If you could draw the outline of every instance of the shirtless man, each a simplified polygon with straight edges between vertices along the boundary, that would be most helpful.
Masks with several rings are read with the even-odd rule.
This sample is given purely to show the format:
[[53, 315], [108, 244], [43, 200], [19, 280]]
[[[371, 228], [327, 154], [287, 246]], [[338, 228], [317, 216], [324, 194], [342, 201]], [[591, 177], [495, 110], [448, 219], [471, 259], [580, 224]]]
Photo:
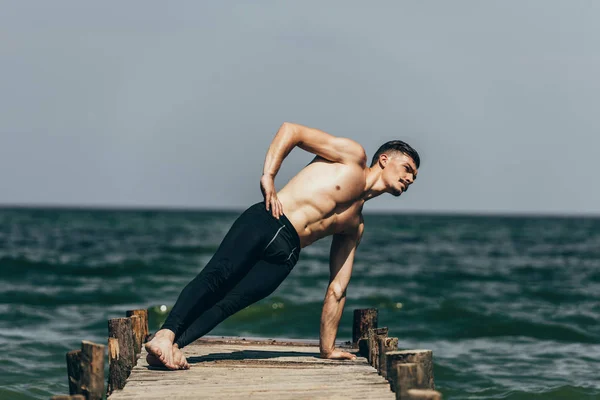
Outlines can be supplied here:
[[[362, 210], [364, 202], [386, 192], [398, 197], [415, 181], [420, 161], [418, 153], [403, 141], [390, 141], [381, 146], [368, 167], [366, 153], [358, 143], [346, 138], [335, 137], [322, 131], [291, 123], [283, 123], [268, 150], [260, 183], [264, 201], [251, 206], [236, 220], [207, 266], [183, 290], [163, 326], [145, 346], [149, 354], [147, 360], [151, 365], [164, 366], [169, 369], [188, 369], [189, 365], [180, 349], [210, 331], [227, 317], [272, 293], [291, 271], [298, 259], [301, 249], [326, 236], [333, 235], [330, 256], [330, 278], [323, 305], [320, 328], [320, 354], [322, 358], [339, 359], [355, 359], [355, 355], [335, 348], [334, 344], [343, 308], [356, 250], [364, 230]], [[317, 155], [312, 162], [304, 168], [279, 192], [275, 191], [274, 180], [284, 159], [295, 146]]]

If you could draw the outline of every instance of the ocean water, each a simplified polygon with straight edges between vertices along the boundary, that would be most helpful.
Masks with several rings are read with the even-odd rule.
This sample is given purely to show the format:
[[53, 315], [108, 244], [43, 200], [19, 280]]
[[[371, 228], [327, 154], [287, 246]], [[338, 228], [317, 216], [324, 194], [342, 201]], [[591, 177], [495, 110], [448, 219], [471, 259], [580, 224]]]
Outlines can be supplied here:
[[[561, 218], [367, 214], [365, 234], [358, 252], [337, 339], [350, 340], [353, 308], [378, 307], [380, 326], [389, 326], [390, 336], [400, 337], [400, 347], [433, 349], [436, 385], [446, 399], [600, 399], [600, 218]], [[52, 209], [2, 209], [0, 219], [0, 399], [48, 399], [51, 395], [68, 393], [65, 352], [78, 348], [82, 339], [106, 343], [107, 319], [123, 316], [126, 309], [151, 308], [151, 330], [156, 330], [164, 315], [157, 306], [173, 304], [182, 287], [204, 267], [239, 212], [119, 211]], [[320, 310], [328, 278], [328, 257], [330, 240], [324, 239], [303, 250], [294, 271], [272, 296], [240, 312], [216, 328], [211, 334], [318, 339]]]

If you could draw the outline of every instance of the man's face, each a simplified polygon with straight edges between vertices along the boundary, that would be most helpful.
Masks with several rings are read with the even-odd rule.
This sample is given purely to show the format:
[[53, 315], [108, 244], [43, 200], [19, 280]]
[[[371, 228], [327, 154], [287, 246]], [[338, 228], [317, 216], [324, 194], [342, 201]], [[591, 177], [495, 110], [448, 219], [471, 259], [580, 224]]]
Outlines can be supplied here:
[[385, 156], [385, 167], [383, 171], [383, 179], [389, 189], [389, 193], [395, 196], [400, 196], [403, 192], [407, 191], [409, 186], [413, 183], [417, 175], [417, 168], [411, 157], [401, 153], [393, 153], [389, 155], [383, 153], [382, 157]]

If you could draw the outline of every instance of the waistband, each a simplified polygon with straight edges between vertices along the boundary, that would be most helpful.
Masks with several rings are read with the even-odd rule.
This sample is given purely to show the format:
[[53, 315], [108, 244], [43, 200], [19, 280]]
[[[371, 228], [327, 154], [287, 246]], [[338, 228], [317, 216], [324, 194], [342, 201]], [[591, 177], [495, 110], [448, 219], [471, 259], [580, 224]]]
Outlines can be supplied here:
[[298, 234], [295, 228], [286, 216], [283, 213], [278, 220], [273, 216], [270, 210], [268, 212], [266, 209], [265, 202], [263, 201], [256, 204], [260, 205], [265, 212], [274, 220], [279, 222], [279, 223], [284, 225], [289, 231], [295, 246], [300, 250], [300, 239]]

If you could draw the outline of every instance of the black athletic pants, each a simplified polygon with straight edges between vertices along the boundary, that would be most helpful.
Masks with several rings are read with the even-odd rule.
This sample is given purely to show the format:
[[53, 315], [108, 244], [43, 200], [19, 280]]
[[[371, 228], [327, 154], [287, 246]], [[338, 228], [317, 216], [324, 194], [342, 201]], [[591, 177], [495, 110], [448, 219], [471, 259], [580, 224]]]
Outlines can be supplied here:
[[235, 221], [212, 258], [202, 271], [183, 289], [162, 328], [175, 332], [175, 342], [181, 348], [209, 332], [227, 317], [269, 295], [278, 287], [291, 271], [299, 258], [300, 244], [298, 234], [287, 218], [283, 214], [278, 221], [265, 207], [265, 202], [260, 202], [250, 207]]

